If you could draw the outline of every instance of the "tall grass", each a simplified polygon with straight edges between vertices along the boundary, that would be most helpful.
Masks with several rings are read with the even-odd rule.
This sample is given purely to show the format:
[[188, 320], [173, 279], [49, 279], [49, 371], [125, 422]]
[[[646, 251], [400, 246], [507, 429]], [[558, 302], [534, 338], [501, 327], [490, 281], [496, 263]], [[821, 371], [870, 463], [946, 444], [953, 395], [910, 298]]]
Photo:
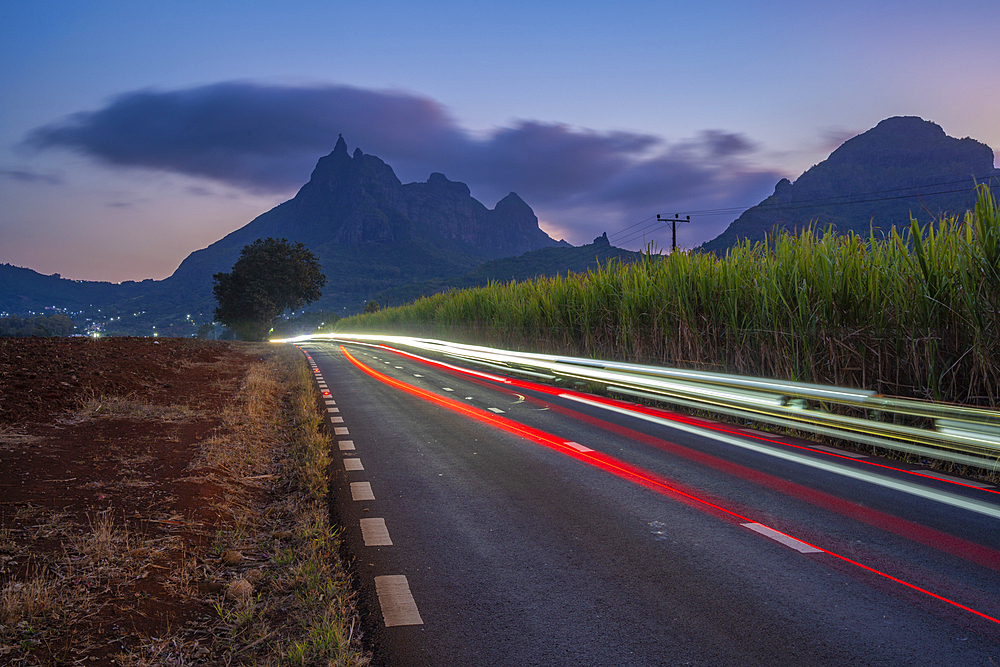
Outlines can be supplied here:
[[987, 185], [980, 185], [975, 210], [921, 228], [914, 220], [909, 231], [882, 236], [837, 235], [812, 229], [730, 249], [724, 258], [692, 253], [647, 256], [641, 264], [614, 264], [583, 274], [508, 283], [435, 295], [405, 306], [341, 320], [337, 330], [407, 333], [539, 351], [546, 351], [867, 388], [887, 394], [1000, 407], [1000, 212]]

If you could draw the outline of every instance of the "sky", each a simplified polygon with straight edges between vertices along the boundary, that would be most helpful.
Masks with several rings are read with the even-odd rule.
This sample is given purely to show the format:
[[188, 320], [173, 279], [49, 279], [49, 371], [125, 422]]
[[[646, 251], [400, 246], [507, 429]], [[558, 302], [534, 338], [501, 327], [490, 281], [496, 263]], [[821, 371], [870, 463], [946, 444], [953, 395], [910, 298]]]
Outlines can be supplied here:
[[692, 215], [677, 231], [678, 246], [691, 248], [720, 234], [739, 213], [771, 194], [779, 178], [794, 179], [847, 139], [894, 115], [918, 116], [937, 123], [952, 137], [973, 137], [1000, 152], [1000, 4], [996, 0], [940, 1], [745, 2], [734, 0], [631, 2], [351, 2], [175, 1], [43, 0], [0, 3], [0, 262], [81, 280], [123, 281], [167, 278], [188, 254], [210, 244], [295, 194], [341, 133], [349, 146], [387, 161], [403, 183], [426, 180], [433, 171], [466, 184], [489, 209], [512, 190], [530, 204], [548, 234], [581, 246], [606, 231], [613, 244], [634, 249], [670, 246], [670, 227], [647, 228], [654, 216]]

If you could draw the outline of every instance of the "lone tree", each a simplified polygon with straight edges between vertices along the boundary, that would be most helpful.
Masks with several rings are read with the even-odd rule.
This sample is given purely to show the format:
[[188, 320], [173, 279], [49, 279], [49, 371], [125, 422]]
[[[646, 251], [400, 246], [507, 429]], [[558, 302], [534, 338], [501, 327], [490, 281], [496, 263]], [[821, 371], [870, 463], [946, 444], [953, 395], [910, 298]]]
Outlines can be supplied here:
[[218, 303], [214, 319], [229, 327], [245, 340], [263, 340], [270, 330], [275, 320], [287, 309], [294, 310], [318, 299], [327, 278], [322, 274], [316, 257], [301, 242], [291, 243], [285, 239], [266, 238], [257, 240], [243, 248], [230, 273], [216, 273], [213, 277], [213, 293]]

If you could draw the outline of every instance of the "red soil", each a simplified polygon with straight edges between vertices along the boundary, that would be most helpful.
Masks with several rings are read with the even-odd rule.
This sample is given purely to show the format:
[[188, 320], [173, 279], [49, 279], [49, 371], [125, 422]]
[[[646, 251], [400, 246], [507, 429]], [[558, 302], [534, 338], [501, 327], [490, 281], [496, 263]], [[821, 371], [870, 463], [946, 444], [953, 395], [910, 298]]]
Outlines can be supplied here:
[[[219, 526], [225, 521], [226, 489], [191, 472], [201, 441], [218, 431], [221, 407], [233, 401], [248, 365], [258, 360], [238, 345], [178, 339], [111, 338], [107, 339], [0, 339], [0, 531], [0, 590], [45, 567], [46, 577], [57, 579], [60, 596], [37, 624], [0, 634], [0, 664], [18, 658], [45, 664], [116, 664], [123, 649], [135, 649], [143, 637], [160, 637], [184, 627], [188, 643], [208, 632], [205, 620], [211, 615], [213, 586], [197, 584], [219, 565], [205, 557]], [[106, 567], [88, 575], [73, 564], [80, 557], [79, 543], [103, 520], [128, 533], [132, 564], [125, 568]], [[131, 397], [148, 405], [190, 408], [194, 416], [174, 420], [107, 417], [79, 418], [82, 400], [104, 396]], [[202, 636], [203, 645], [211, 645], [211, 636]]]

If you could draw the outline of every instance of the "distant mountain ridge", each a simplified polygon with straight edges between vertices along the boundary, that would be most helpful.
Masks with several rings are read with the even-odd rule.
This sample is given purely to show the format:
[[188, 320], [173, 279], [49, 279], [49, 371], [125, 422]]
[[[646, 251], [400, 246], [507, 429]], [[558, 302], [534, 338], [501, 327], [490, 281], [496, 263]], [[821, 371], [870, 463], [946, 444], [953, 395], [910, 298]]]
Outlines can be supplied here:
[[939, 125], [916, 117], [894, 117], [881, 121], [876, 127], [846, 141], [825, 160], [806, 171], [793, 184], [784, 178], [777, 183], [774, 194], [745, 212], [719, 236], [701, 246], [701, 250], [723, 254], [726, 249], [744, 240], [761, 241], [776, 228], [780, 230], [800, 229], [813, 222], [821, 229], [831, 225], [840, 233], [855, 232], [866, 236], [872, 228], [885, 231], [894, 226], [908, 226], [911, 215], [922, 223], [951, 214], [961, 215], [975, 203], [974, 184], [1000, 175], [994, 168], [994, 155], [989, 146], [969, 138], [958, 139], [948, 136]]
[[491, 210], [472, 197], [467, 184], [448, 180], [442, 173], [432, 173], [426, 182], [402, 184], [388, 164], [357, 149], [350, 155], [342, 135], [330, 154], [319, 159], [309, 181], [292, 197], [206, 248], [191, 253], [167, 280], [117, 284], [65, 280], [6, 265], [0, 268], [0, 308], [14, 313], [49, 305], [72, 307], [118, 303], [123, 309], [194, 313], [210, 315], [215, 306], [212, 296], [212, 274], [230, 270], [243, 247], [259, 238], [274, 237], [303, 242], [317, 257], [329, 281], [322, 299], [312, 307], [349, 313], [359, 310], [367, 299], [385, 290], [407, 284], [457, 278], [487, 261], [548, 247], [573, 247], [564, 241], [555, 241], [540, 229], [534, 211], [512, 191]]
[[492, 282], [504, 283], [531, 279], [541, 276], [566, 275], [570, 273], [586, 273], [614, 263], [631, 264], [643, 261], [643, 252], [631, 251], [612, 246], [605, 233], [589, 244], [576, 247], [566, 246], [552, 246], [530, 251], [522, 255], [492, 260], [461, 276], [400, 286], [382, 292], [375, 297], [380, 304], [397, 305], [415, 300], [420, 297], [454, 289], [461, 289], [487, 286]]
[[92, 281], [77, 281], [64, 279], [58, 274], [44, 275], [30, 269], [6, 264], [0, 264], [0, 311], [22, 314], [30, 310], [41, 312], [46, 308], [56, 307], [73, 311], [89, 308], [93, 304], [101, 304], [131, 298], [144, 293], [154, 281], [116, 283]]

